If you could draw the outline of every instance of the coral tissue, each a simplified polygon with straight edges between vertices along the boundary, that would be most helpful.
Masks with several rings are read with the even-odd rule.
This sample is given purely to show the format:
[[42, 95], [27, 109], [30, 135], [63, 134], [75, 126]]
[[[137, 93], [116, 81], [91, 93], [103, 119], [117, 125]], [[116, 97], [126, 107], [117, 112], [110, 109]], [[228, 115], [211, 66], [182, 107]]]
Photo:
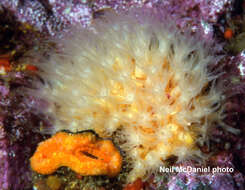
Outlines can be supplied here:
[[99, 139], [94, 133], [90, 132], [86, 132], [75, 134], [68, 133], [64, 132], [59, 132], [49, 139], [39, 144], [38, 148], [30, 160], [31, 164], [31, 168], [35, 171], [41, 174], [50, 174], [56, 171], [60, 166], [66, 166], [70, 168], [77, 173], [85, 176], [90, 175], [107, 175], [111, 177], [115, 176], [119, 173], [121, 169], [122, 159], [120, 154], [113, 144], [110, 140], [103, 140]]
[[[101, 137], [109, 137], [113, 134], [117, 134], [115, 138], [120, 138], [121, 146], [132, 163], [132, 170], [128, 176], [129, 182], [142, 177], [149, 171], [157, 169], [170, 156], [174, 155], [178, 157], [178, 161], [184, 160], [196, 155], [201, 156], [196, 144], [201, 144], [206, 141], [211, 127], [222, 119], [221, 100], [221, 91], [216, 89], [214, 85], [216, 76], [208, 71], [217, 60], [207, 51], [203, 44], [192, 38], [188, 39], [174, 29], [169, 21], [160, 22], [148, 15], [141, 15], [137, 17], [132, 14], [124, 15], [115, 15], [110, 13], [94, 21], [90, 30], [82, 29], [72, 29], [71, 33], [58, 41], [62, 48], [62, 53], [55, 51], [46, 59], [38, 65], [42, 71], [41, 74], [46, 83], [40, 91], [41, 96], [50, 102], [49, 112], [55, 119], [53, 131], [48, 131], [52, 134], [64, 129], [74, 132], [91, 129], [95, 130]], [[144, 18], [144, 21], [140, 21], [136, 18]]]

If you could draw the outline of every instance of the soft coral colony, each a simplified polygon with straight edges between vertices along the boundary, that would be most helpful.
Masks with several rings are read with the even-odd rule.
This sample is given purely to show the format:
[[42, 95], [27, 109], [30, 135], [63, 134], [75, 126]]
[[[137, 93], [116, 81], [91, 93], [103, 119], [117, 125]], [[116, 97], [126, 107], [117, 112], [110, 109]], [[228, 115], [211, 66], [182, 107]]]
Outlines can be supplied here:
[[128, 176], [128, 183], [138, 178], [146, 177], [148, 173], [158, 169], [171, 155], [178, 156], [178, 162], [191, 158], [203, 156], [197, 145], [201, 145], [208, 141], [209, 132], [211, 128], [218, 124], [222, 124], [223, 113], [222, 102], [222, 90], [215, 87], [216, 81], [219, 74], [212, 69], [217, 62], [216, 58], [210, 54], [205, 45], [194, 39], [188, 39], [176, 31], [167, 21], [161, 22], [148, 15], [141, 15], [144, 21], [139, 21], [134, 14], [120, 14], [108, 13], [95, 21], [90, 29], [72, 29], [72, 34], [57, 42], [62, 46], [62, 53], [53, 52], [48, 58], [37, 64], [41, 71], [40, 73], [47, 83], [41, 87], [40, 96], [48, 100], [50, 104], [48, 111], [55, 119], [53, 129], [47, 132], [54, 134], [61, 130], [68, 130], [72, 132], [77, 132], [85, 130], [94, 130], [100, 137], [107, 138], [116, 133], [113, 138], [120, 138], [120, 148], [126, 152], [126, 156], [131, 163], [132, 169]]

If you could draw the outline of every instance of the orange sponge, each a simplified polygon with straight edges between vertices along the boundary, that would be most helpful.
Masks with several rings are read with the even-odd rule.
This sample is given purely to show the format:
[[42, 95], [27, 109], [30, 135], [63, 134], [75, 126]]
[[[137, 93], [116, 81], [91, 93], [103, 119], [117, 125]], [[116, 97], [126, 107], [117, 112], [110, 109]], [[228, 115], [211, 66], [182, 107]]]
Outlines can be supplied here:
[[85, 131], [85, 132], [74, 134], [73, 133], [61, 132], [56, 133], [53, 137], [39, 144], [38, 148], [30, 160], [31, 164], [31, 168], [35, 171], [41, 174], [49, 174], [53, 173], [57, 169], [62, 166], [66, 166], [70, 168], [77, 173], [84, 176], [93, 175], [106, 175], [112, 177], [116, 175], [120, 172], [122, 163], [122, 158], [119, 152], [110, 140], [105, 140], [99, 139], [97, 135], [91, 131]]

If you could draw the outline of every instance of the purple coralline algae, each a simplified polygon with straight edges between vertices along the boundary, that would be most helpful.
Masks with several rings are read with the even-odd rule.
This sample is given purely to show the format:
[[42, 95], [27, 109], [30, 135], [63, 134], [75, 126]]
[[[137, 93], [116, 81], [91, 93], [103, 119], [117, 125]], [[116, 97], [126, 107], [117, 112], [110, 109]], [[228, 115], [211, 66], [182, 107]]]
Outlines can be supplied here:
[[176, 20], [176, 25], [181, 29], [187, 29], [193, 32], [200, 33], [201, 36], [208, 41], [213, 39], [214, 26], [217, 24], [219, 18], [222, 16], [228, 15], [232, 9], [234, 2], [233, 0], [209, 0], [205, 1], [201, 0], [185, 0], [181, 1], [181, 3], [177, 0], [171, 0], [169, 1], [157, 1], [153, 4], [150, 0], [146, 5], [148, 7], [158, 8], [160, 7], [170, 15]]
[[[162, 12], [174, 19], [177, 27], [181, 30], [188, 30], [192, 33], [197, 33], [207, 42], [216, 42], [215, 27], [220, 25], [220, 19], [229, 17], [236, 1], [232, 0], [160, 0], [113, 0], [109, 1], [105, 0], [73, 0], [69, 1], [63, 0], [1, 0], [0, 5], [0, 11], [4, 11], [13, 16], [15, 22], [24, 26], [25, 30], [21, 33], [13, 34], [19, 39], [29, 35], [31, 40], [22, 40], [24, 44], [36, 40], [32, 34], [37, 33], [44, 37], [53, 36], [58, 32], [72, 25], [77, 24], [87, 27], [95, 19], [108, 9], [118, 11], [127, 11], [131, 8], [137, 8], [141, 7], [150, 10], [155, 13]], [[45, 103], [28, 96], [23, 93], [22, 86], [32, 88], [32, 81], [37, 79], [31, 74], [24, 74], [21, 72], [13, 72], [6, 76], [0, 76], [0, 190], [21, 190], [32, 189], [31, 172], [29, 166], [29, 159], [35, 150], [37, 144], [46, 137], [39, 133], [42, 126], [49, 126], [48, 122], [49, 118], [34, 108], [45, 106]], [[167, 184], [168, 189], [214, 189], [219, 190], [244, 189], [245, 157], [245, 142], [243, 138], [218, 128], [213, 131], [213, 138], [210, 147], [215, 146], [218, 150], [226, 152], [215, 156], [210, 159], [211, 165], [229, 166], [235, 169], [235, 173], [217, 173], [213, 174], [181, 173], [172, 176]], [[227, 87], [226, 91], [227, 97], [226, 108], [227, 112], [226, 123], [240, 130], [240, 134], [244, 134], [245, 116], [245, 53], [241, 52], [239, 55], [232, 57], [227, 57], [224, 66], [225, 73], [223, 77], [227, 83]], [[0, 43], [5, 38], [0, 35]], [[18, 44], [14, 49], [18, 49]]]
[[235, 0], [184, 0], [180, 2], [179, 0], [170, 0], [166, 1], [156, 0], [113, 0], [109, 1], [103, 0], [84, 0], [80, 1], [76, 0], [69, 1], [63, 0], [50, 0], [44, 1], [38, 0], [34, 1], [24, 0], [23, 1], [19, 0], [2, 0], [0, 4], [4, 8], [10, 11], [14, 14], [18, 21], [29, 24], [41, 32], [46, 32], [49, 34], [55, 34], [55, 31], [60, 30], [71, 24], [79, 23], [85, 26], [89, 25], [96, 14], [102, 10], [109, 9], [113, 9], [117, 11], [128, 10], [133, 7], [143, 7], [152, 9], [153, 11], [157, 11], [161, 10], [172, 16], [176, 20], [176, 24], [181, 28], [187, 28], [194, 32], [201, 32], [204, 37], [208, 39], [212, 38], [213, 32], [213, 24], [217, 23], [218, 19], [231, 11]]
[[2, 190], [8, 189], [9, 185], [9, 179], [8, 181], [9, 171], [8, 152], [8, 141], [6, 137], [6, 133], [3, 128], [3, 124], [2, 122], [3, 118], [0, 118], [0, 186]]
[[210, 164], [205, 165], [201, 165], [191, 161], [187, 161], [180, 164], [174, 166], [169, 168], [175, 168], [175, 171], [168, 172], [169, 178], [166, 183], [163, 177], [163, 173], [162, 172], [155, 177], [153, 181], [155, 186], [152, 185], [145, 189], [150, 190], [166, 189], [173, 190], [199, 190], [197, 189], [206, 190], [243, 190], [245, 183], [243, 175], [239, 169], [236, 169], [236, 166], [234, 164], [234, 159], [232, 153], [222, 152], [210, 157]]
[[[234, 159], [232, 154], [227, 152], [222, 152], [215, 155], [210, 158], [210, 164], [206, 166], [202, 166], [189, 162], [183, 163], [177, 166], [186, 168], [189, 170], [186, 172], [180, 172], [176, 175], [173, 175], [170, 179], [167, 185], [168, 189], [172, 190], [176, 189], [177, 190], [181, 190], [185, 189], [188, 190], [197, 189], [231, 190], [243, 190], [245, 183], [243, 178], [243, 174], [235, 167], [234, 163]], [[200, 171], [194, 171], [199, 167]]]
[[31, 78], [26, 75], [18, 73], [10, 73], [9, 76], [2, 77], [5, 83], [7, 83], [5, 87], [1, 87], [0, 92], [2, 95], [0, 101], [0, 153], [0, 190], [13, 190], [32, 189], [31, 178], [31, 172], [29, 168], [29, 158], [35, 150], [37, 143], [43, 140], [45, 136], [40, 134], [40, 127], [42, 124], [46, 125], [44, 119], [46, 117], [36, 111], [35, 107], [40, 105], [41, 103], [31, 97], [25, 96], [23, 94], [19, 88], [30, 85]]
[[201, 189], [214, 190], [212, 189], [223, 190], [234, 190], [238, 189], [235, 184], [232, 177], [229, 173], [225, 174], [226, 173], [218, 173], [214, 174], [202, 175], [194, 173], [179, 173], [179, 174], [170, 179], [169, 183], [168, 184], [168, 189], [171, 190], [180, 190], [187, 189], [185, 190]]

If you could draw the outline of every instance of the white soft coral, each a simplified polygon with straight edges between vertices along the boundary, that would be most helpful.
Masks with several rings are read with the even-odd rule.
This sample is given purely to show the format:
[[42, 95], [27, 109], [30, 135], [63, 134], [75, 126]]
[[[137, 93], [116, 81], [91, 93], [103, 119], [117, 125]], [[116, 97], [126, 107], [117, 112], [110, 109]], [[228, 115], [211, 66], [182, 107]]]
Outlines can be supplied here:
[[211, 85], [215, 77], [208, 72], [208, 66], [216, 61], [214, 57], [209, 55], [201, 43], [187, 39], [163, 23], [157, 21], [152, 18], [146, 18], [143, 22], [139, 22], [135, 16], [109, 14], [92, 24], [92, 30], [72, 30], [71, 34], [60, 42], [64, 48], [61, 54], [54, 53], [42, 63], [38, 65], [41, 69], [43, 78], [48, 82], [41, 90], [42, 95], [52, 103], [48, 111], [55, 116], [54, 132], [65, 129], [74, 132], [93, 128], [101, 137], [109, 137], [114, 132], [120, 129], [121, 137], [125, 143], [120, 146], [131, 159], [133, 168], [128, 179], [130, 181], [143, 176], [149, 171], [157, 169], [165, 159], [172, 155], [176, 155], [180, 161], [200, 153], [194, 144], [198, 141], [203, 142], [212, 124], [219, 120], [221, 111], [217, 112], [219, 105], [221, 93]]

